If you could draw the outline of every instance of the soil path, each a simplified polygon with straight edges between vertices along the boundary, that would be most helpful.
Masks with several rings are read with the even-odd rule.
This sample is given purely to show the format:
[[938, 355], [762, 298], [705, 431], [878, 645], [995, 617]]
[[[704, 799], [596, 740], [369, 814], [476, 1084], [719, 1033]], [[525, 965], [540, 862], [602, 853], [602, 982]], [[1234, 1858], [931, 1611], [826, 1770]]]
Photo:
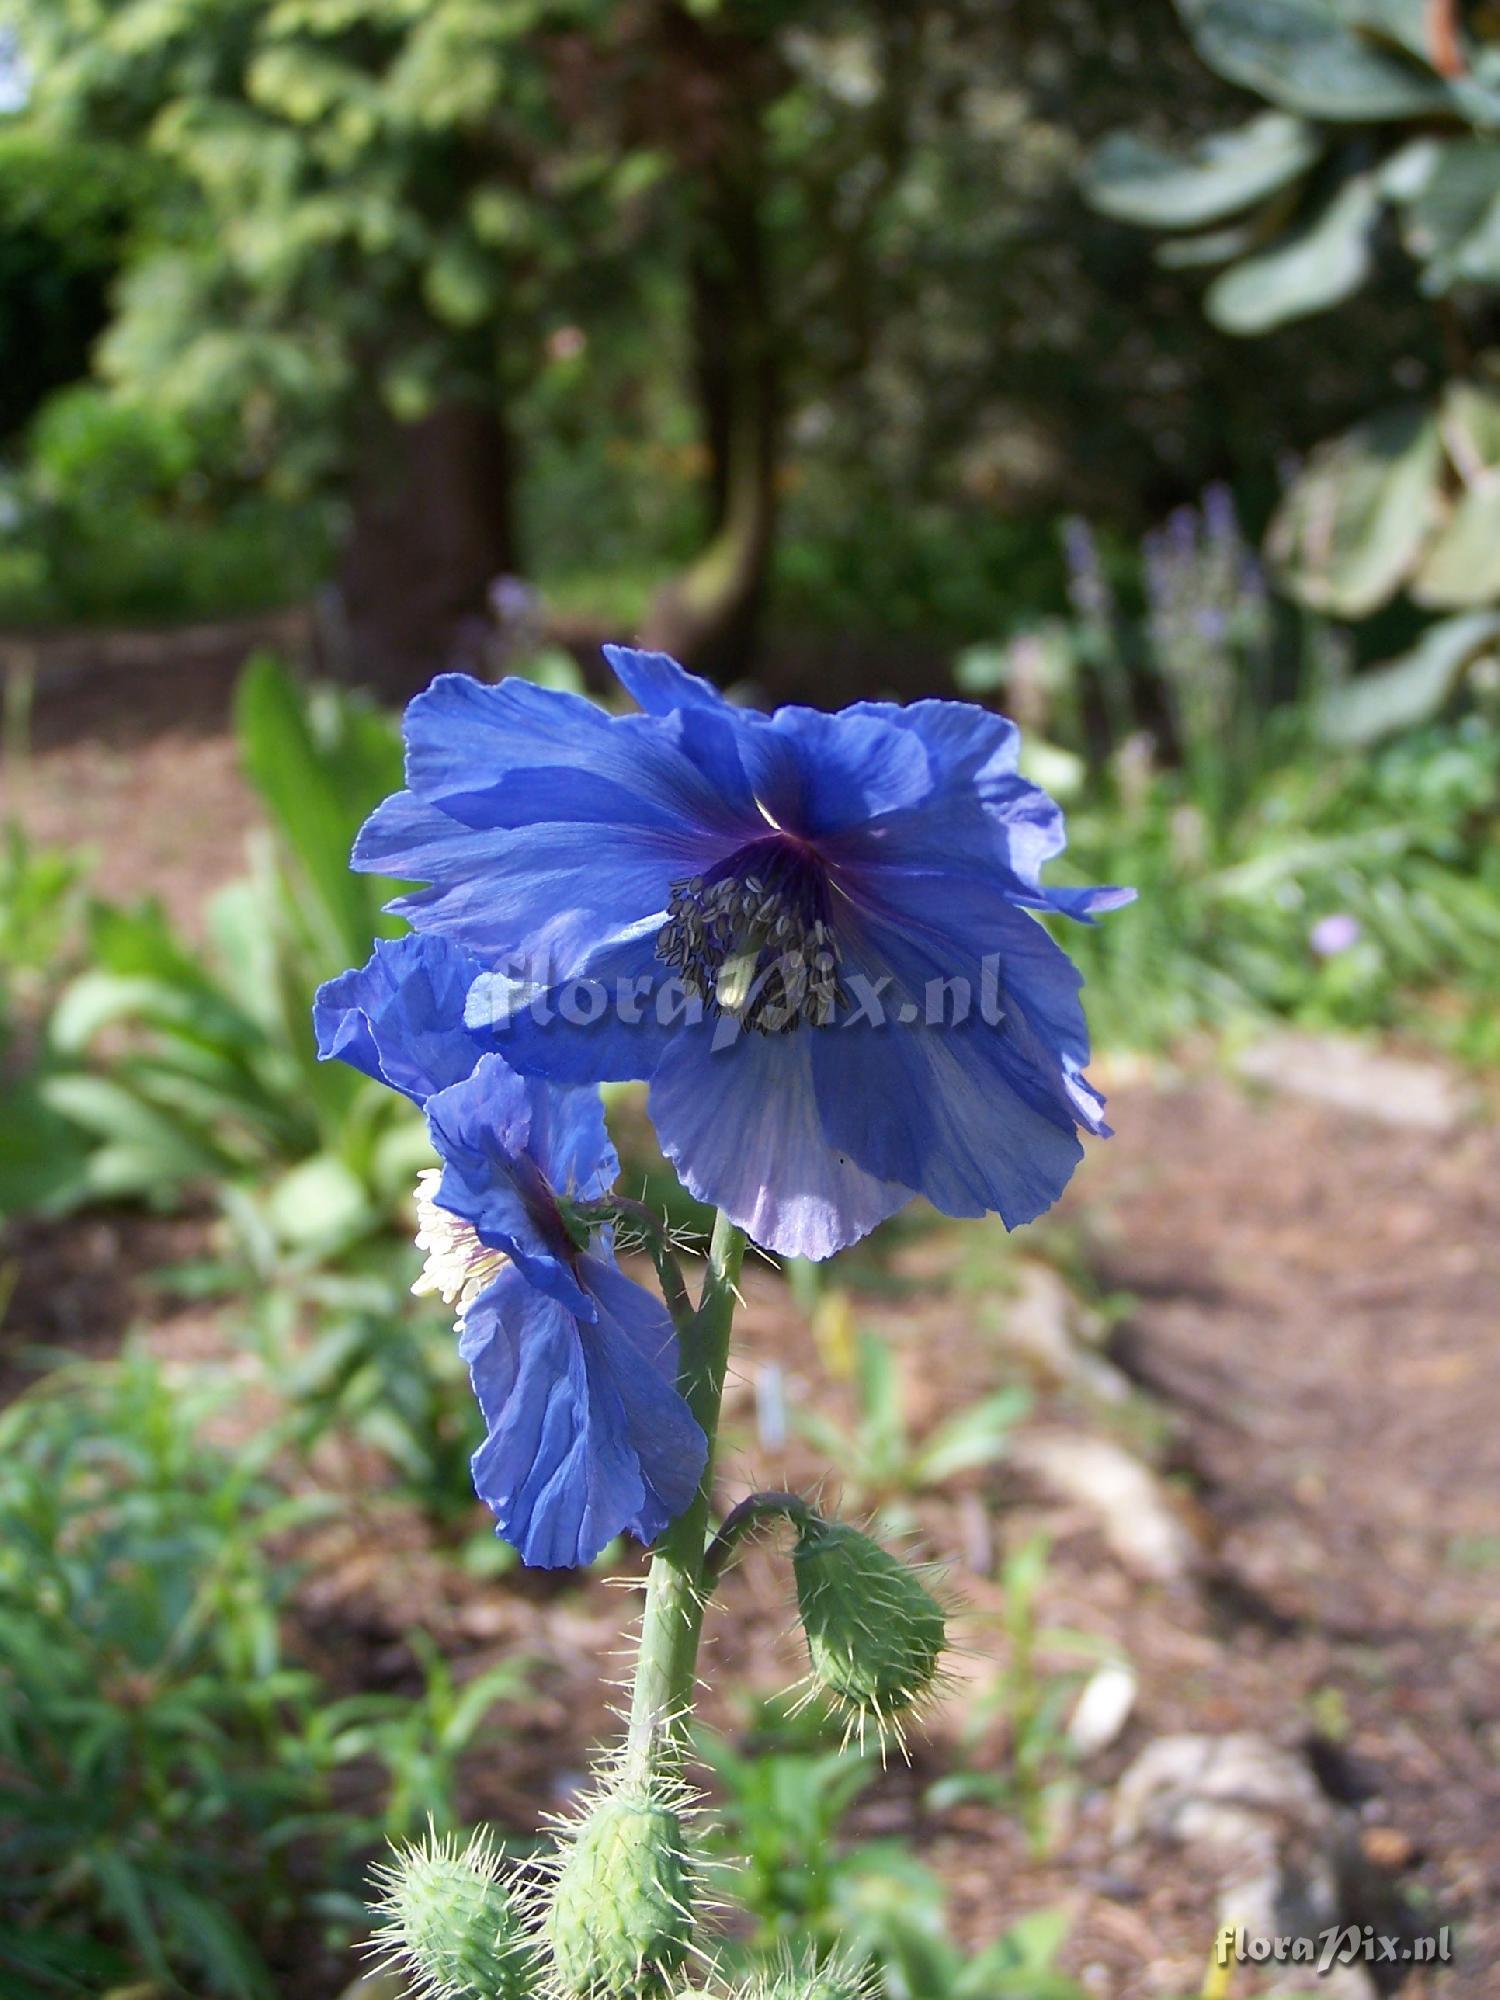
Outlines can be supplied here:
[[[1214, 1544], [1209, 1573], [1221, 1632], [1231, 1649], [1233, 1726], [1264, 1726], [1284, 1740], [1301, 1713], [1334, 1786], [1375, 1800], [1374, 1814], [1408, 1843], [1417, 1885], [1465, 1922], [1466, 1962], [1433, 1982], [1431, 1992], [1479, 1997], [1500, 1991], [1500, 1137], [1488, 1118], [1452, 1134], [1415, 1133], [1279, 1098], [1258, 1101], [1224, 1081], [1197, 1081], [1175, 1090], [1132, 1090], [1112, 1102], [1119, 1137], [1096, 1157], [1074, 1201], [1106, 1236], [1100, 1267], [1140, 1301], [1117, 1345], [1130, 1371], [1183, 1416], [1178, 1456], [1197, 1488]], [[1203, 1703], [1186, 1690], [1183, 1717], [1157, 1716], [1164, 1727], [1201, 1727]]]

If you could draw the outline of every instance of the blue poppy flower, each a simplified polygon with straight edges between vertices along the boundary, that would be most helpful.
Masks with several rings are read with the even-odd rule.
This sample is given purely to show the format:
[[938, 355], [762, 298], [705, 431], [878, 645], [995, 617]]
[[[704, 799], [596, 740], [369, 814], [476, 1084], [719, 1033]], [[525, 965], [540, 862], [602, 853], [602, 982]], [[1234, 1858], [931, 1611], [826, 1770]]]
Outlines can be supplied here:
[[565, 1083], [647, 1077], [656, 1131], [684, 1183], [774, 1251], [820, 1258], [853, 1241], [916, 1194], [955, 1216], [996, 1211], [1013, 1227], [1054, 1202], [1081, 1156], [1079, 1129], [1103, 1134], [1102, 1102], [1082, 1074], [1089, 1049], [1076, 969], [1035, 917], [1053, 911], [1084, 921], [1131, 898], [1128, 889], [1048, 889], [1040, 870], [1065, 844], [1059, 808], [1017, 772], [1018, 733], [1007, 720], [961, 702], [860, 703], [835, 715], [791, 706], [768, 716], [737, 709], [666, 656], [606, 647], [606, 657], [642, 712], [614, 717], [584, 699], [513, 680], [493, 686], [446, 674], [408, 706], [407, 789], [377, 808], [356, 843], [355, 866], [427, 884], [394, 904], [416, 927], [458, 941], [490, 965], [469, 994], [468, 1021], [521, 1070]]
[[603, 1196], [619, 1174], [597, 1089], [563, 1089], [516, 1073], [496, 1053], [484, 1053], [463, 1022], [463, 1001], [479, 963], [445, 938], [415, 935], [378, 946], [368, 965], [321, 988], [316, 1008], [320, 1055], [341, 1057], [422, 1103], [440, 1165], [418, 1179], [418, 1240], [427, 1262], [415, 1290], [438, 1293], [456, 1312], [462, 1353], [484, 1418], [487, 1436], [472, 1460], [476, 1489], [496, 1516], [498, 1530], [534, 1566], [586, 1564], [621, 1531], [650, 1543], [694, 1496], [706, 1459], [706, 1440], [676, 1386], [676, 1334], [665, 1307], [617, 1269], [607, 1229], [581, 1247], [559, 1197], [585, 1203]]

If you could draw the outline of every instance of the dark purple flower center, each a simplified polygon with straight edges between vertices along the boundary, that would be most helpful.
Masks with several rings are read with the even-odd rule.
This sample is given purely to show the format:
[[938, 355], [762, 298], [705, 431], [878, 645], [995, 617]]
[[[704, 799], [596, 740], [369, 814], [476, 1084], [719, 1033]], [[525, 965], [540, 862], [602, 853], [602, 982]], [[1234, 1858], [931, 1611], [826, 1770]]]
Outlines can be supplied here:
[[779, 831], [746, 845], [706, 874], [672, 883], [666, 922], [657, 937], [657, 956], [677, 972], [685, 989], [713, 1011], [737, 1016], [745, 1027], [763, 1033], [784, 1033], [802, 1024], [825, 1026], [840, 999], [838, 947], [830, 926], [827, 880], [818, 859], [805, 844]]

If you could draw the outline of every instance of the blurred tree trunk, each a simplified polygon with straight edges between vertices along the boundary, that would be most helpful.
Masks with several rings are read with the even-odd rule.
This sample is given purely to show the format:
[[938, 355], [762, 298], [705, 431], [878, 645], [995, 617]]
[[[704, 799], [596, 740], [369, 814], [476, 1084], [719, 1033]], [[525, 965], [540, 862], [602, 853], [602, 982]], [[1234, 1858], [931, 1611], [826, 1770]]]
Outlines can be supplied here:
[[690, 259], [694, 372], [709, 463], [707, 542], [701, 554], [660, 592], [648, 614], [643, 637], [647, 645], [665, 650], [724, 681], [750, 671], [775, 535], [780, 401], [780, 356], [762, 210], [763, 176], [759, 102], [751, 95], [736, 126], [704, 164]]
[[517, 568], [513, 493], [514, 451], [499, 411], [479, 401], [452, 400], [410, 425], [377, 419], [359, 442], [351, 532], [339, 573], [351, 677], [393, 694], [408, 692], [472, 649], [463, 643], [475, 620], [487, 620], [487, 591], [495, 577]]

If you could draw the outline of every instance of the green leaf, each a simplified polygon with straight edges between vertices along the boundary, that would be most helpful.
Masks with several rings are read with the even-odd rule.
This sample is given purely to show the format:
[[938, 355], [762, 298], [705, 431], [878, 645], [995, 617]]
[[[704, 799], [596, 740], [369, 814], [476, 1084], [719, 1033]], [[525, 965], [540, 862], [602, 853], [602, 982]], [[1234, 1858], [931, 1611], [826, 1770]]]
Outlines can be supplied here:
[[292, 1247], [323, 1248], [353, 1240], [370, 1228], [375, 1219], [366, 1189], [360, 1179], [340, 1159], [322, 1153], [289, 1170], [277, 1183], [267, 1199], [267, 1215], [279, 1239]]
[[1309, 226], [1287, 241], [1234, 265], [1214, 282], [1204, 302], [1209, 318], [1225, 330], [1240, 335], [1262, 334], [1288, 321], [1322, 311], [1348, 297], [1363, 284], [1371, 271], [1374, 234], [1382, 205], [1374, 176], [1361, 174], [1350, 178]]
[[83, 1198], [88, 1188], [87, 1149], [76, 1128], [47, 1103], [35, 1084], [26, 1080], [0, 1093], [0, 1217], [20, 1212], [46, 1213], [67, 1210]]
[[991, 1464], [1004, 1455], [1012, 1430], [1027, 1415], [1032, 1398], [1025, 1388], [1015, 1387], [999, 1391], [943, 1423], [925, 1442], [917, 1455], [916, 1476], [924, 1483], [939, 1484], [957, 1474]]
[[1094, 151], [1081, 181], [1086, 198], [1100, 212], [1147, 227], [1190, 229], [1230, 218], [1287, 184], [1317, 160], [1322, 146], [1316, 133], [1302, 121], [1278, 112], [1265, 112], [1235, 130], [1208, 136], [1186, 154], [1177, 154], [1127, 132], [1111, 135]]
[[1422, 0], [1330, 0], [1329, 10], [1351, 28], [1362, 28], [1379, 38], [1392, 42], [1430, 67], [1431, 55], [1428, 22], [1429, 9]]
[[58, 1053], [81, 1054], [104, 1027], [123, 1022], [146, 1024], [218, 1053], [243, 1055], [258, 1049], [264, 1040], [258, 1027], [239, 1014], [202, 976], [190, 983], [91, 970], [80, 975], [63, 993], [49, 1023], [49, 1042]]
[[[258, 654], [249, 661], [237, 687], [235, 712], [242, 757], [318, 907], [331, 970], [368, 955], [372, 929], [372, 886], [348, 867], [352, 841], [365, 815], [384, 793], [399, 788], [399, 744], [382, 718], [360, 711], [346, 700], [331, 713], [300, 693], [287, 670], [270, 654]], [[321, 713], [328, 741], [320, 741], [312, 726]]]
[[1254, 219], [1194, 236], [1165, 239], [1156, 249], [1155, 261], [1166, 269], [1188, 269], [1227, 262], [1252, 251], [1262, 235], [1259, 219]]
[[[139, 1191], [161, 1190], [182, 1179], [214, 1174], [221, 1164], [217, 1155], [170, 1119], [150, 1107], [124, 1085], [104, 1077], [80, 1073], [47, 1077], [38, 1089], [44, 1105], [105, 1142], [103, 1152], [89, 1160], [89, 1184], [101, 1192]], [[120, 1150], [102, 1165], [101, 1161], [112, 1147]]]
[[1431, 527], [1440, 459], [1438, 428], [1425, 406], [1405, 405], [1387, 409], [1319, 448], [1279, 509], [1269, 540], [1270, 551], [1292, 593], [1314, 608], [1347, 617], [1362, 617], [1389, 598], [1407, 576]]
[[1419, 70], [1397, 52], [1343, 24], [1325, 0], [1178, 0], [1178, 7], [1202, 59], [1228, 81], [1245, 86], [1286, 109], [1322, 120], [1359, 122], [1410, 118], [1451, 109], [1451, 97], [1443, 81], [1428, 71]]
[[1461, 495], [1447, 521], [1428, 547], [1410, 585], [1410, 594], [1417, 603], [1438, 610], [1469, 609], [1485, 606], [1500, 598], [1500, 478], [1493, 474]]
[[1410, 653], [1363, 673], [1326, 696], [1316, 720], [1322, 740], [1341, 748], [1364, 748], [1397, 731], [1424, 723], [1440, 712], [1452, 696], [1469, 664], [1500, 641], [1500, 612], [1482, 612], [1452, 618], [1430, 627]]
[[460, 329], [475, 328], [498, 311], [502, 278], [498, 265], [465, 232], [454, 232], [443, 240], [423, 276], [423, 295], [431, 311], [444, 325]]
[[1441, 295], [1459, 280], [1500, 277], [1500, 233], [1495, 220], [1500, 203], [1500, 144], [1482, 137], [1429, 144], [1427, 152], [1416, 154], [1408, 174], [1394, 178], [1388, 165], [1385, 180], [1400, 208], [1406, 247], [1424, 266], [1423, 291]]
[[1456, 380], [1445, 387], [1439, 414], [1439, 426], [1448, 455], [1466, 483], [1477, 483], [1484, 471], [1500, 467], [1500, 393], [1478, 383]]

